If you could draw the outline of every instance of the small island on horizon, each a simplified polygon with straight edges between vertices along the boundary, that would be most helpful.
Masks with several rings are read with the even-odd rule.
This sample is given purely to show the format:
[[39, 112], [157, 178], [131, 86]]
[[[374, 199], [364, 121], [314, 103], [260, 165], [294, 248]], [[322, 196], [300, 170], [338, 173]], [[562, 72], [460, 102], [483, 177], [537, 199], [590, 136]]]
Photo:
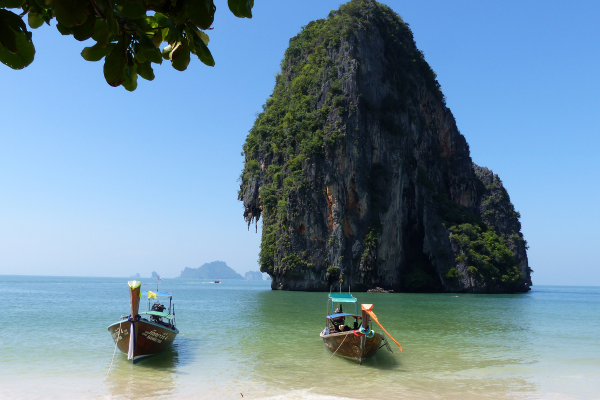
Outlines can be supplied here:
[[230, 267], [223, 261], [214, 261], [209, 263], [204, 264], [198, 268], [192, 268], [186, 267], [177, 278], [188, 279], [245, 279], [243, 277]]
[[264, 280], [264, 274], [259, 271], [250, 271], [246, 272], [244, 277], [245, 277], [246, 280]]
[[[134, 275], [131, 275], [130, 278], [132, 278], [136, 280], [140, 280], [144, 278], [144, 277], [141, 276], [139, 272]], [[156, 271], [153, 271], [150, 277], [150, 279], [159, 279], [160, 276], [158, 275]]]

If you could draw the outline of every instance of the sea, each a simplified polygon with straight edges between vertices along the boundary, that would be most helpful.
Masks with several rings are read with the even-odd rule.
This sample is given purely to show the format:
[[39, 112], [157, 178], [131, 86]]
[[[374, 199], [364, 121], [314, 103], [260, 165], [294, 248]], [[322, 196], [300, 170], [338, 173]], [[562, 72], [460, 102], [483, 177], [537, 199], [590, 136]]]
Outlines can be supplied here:
[[[224, 280], [219, 284], [198, 280], [163, 279], [158, 290], [173, 293], [179, 335], [169, 351], [133, 364], [116, 349], [107, 327], [129, 313], [127, 278], [0, 276], [0, 296], [3, 307], [0, 329], [0, 399], [600, 399], [600, 287], [534, 286], [529, 293], [510, 295], [371, 293], [353, 293], [360, 303], [372, 303], [381, 324], [402, 345], [403, 352], [391, 342], [393, 354], [384, 347], [361, 366], [331, 354], [318, 336], [325, 323], [328, 293], [272, 291], [268, 281]], [[156, 290], [156, 282], [146, 279], [142, 290]], [[376, 324], [374, 330], [383, 333]]]

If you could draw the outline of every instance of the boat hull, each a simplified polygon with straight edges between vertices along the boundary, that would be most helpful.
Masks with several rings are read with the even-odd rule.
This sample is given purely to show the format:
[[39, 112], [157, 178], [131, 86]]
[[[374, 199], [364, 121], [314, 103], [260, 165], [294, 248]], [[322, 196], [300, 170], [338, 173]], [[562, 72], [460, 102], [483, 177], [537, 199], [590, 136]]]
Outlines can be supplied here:
[[384, 336], [376, 332], [373, 337], [369, 338], [365, 336], [356, 336], [353, 331], [346, 331], [348, 332], [329, 333], [321, 332], [320, 335], [326, 347], [337, 355], [355, 362], [362, 365], [363, 360], [374, 356], [377, 351], [380, 347]]
[[126, 354], [129, 353], [130, 336], [132, 331], [132, 324], [135, 324], [135, 347], [133, 350], [133, 361], [134, 363], [143, 358], [163, 352], [170, 347], [179, 331], [176, 328], [172, 329], [162, 325], [148, 321], [143, 318], [133, 323], [127, 320], [115, 323], [107, 328], [120, 351]]

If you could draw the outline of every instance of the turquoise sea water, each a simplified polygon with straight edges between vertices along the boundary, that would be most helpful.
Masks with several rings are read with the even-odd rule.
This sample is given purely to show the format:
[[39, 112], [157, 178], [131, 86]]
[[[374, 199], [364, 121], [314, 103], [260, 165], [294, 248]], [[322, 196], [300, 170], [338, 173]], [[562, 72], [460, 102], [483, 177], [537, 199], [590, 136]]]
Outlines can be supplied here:
[[171, 351], [142, 361], [134, 366], [120, 352], [115, 355], [111, 372], [107, 374], [113, 356], [114, 344], [106, 328], [128, 312], [128, 293], [124, 278], [34, 277], [0, 276], [0, 292], [3, 304], [3, 322], [0, 326], [0, 399], [168, 398], [231, 399], [251, 398], [306, 399], [346, 398], [378, 399], [600, 399], [600, 287], [535, 287], [530, 293], [517, 295], [395, 294], [354, 293], [361, 303], [372, 303], [380, 321], [405, 349], [391, 354], [383, 348], [362, 366], [331, 355], [324, 347], [318, 332], [323, 328], [327, 293], [315, 293], [271, 291], [268, 282], [224, 280], [222, 284], [206, 284], [196, 280], [165, 279], [159, 290], [173, 292], [180, 333]]

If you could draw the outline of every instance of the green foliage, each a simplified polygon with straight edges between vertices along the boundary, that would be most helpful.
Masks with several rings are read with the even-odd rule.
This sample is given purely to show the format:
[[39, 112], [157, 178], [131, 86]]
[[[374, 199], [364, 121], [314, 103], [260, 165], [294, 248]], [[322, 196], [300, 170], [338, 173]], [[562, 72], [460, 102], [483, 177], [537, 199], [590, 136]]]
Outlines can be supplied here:
[[514, 207], [505, 188], [501, 184], [499, 178], [495, 185], [488, 185], [486, 188], [487, 197], [482, 202], [483, 216], [483, 220], [487, 225], [496, 226], [498, 221], [505, 221], [505, 224], [509, 226], [512, 231], [519, 232], [521, 228], [521, 225], [519, 221], [520, 213], [514, 209]]
[[260, 271], [263, 272], [272, 274], [274, 269], [274, 261], [275, 253], [277, 249], [276, 242], [276, 232], [277, 226], [270, 224], [272, 225], [263, 225], [261, 247], [259, 255], [259, 261]]
[[380, 226], [372, 228], [366, 236], [363, 242], [363, 247], [364, 249], [361, 257], [361, 261], [364, 262], [368, 258], [372, 251], [376, 249], [377, 243], [377, 239], [380, 233]]
[[[57, 28], [61, 34], [73, 36], [78, 42], [92, 38], [97, 43], [82, 50], [81, 55], [87, 61], [99, 61], [104, 58], [104, 77], [110, 86], [121, 86], [130, 91], [137, 89], [137, 75], [148, 80], [154, 80], [153, 64], [161, 64], [163, 59], [169, 59], [173, 68], [182, 71], [187, 70], [192, 53], [204, 64], [214, 67], [215, 63], [208, 46], [209, 38], [203, 30], [211, 29], [216, 8], [212, 0], [27, 0], [0, 0], [0, 62], [14, 69], [21, 69], [32, 63], [35, 53], [32, 36], [22, 19], [26, 14], [29, 28], [36, 29], [56, 18]], [[252, 18], [253, 0], [228, 0], [229, 9], [236, 16], [242, 18]], [[5, 9], [21, 9], [15, 13]], [[160, 48], [164, 41], [167, 45], [162, 48], [162, 58]]]
[[304, 258], [304, 254], [293, 253], [289, 253], [281, 260], [282, 270], [281, 272], [284, 273], [294, 271], [300, 271], [304, 270], [308, 268], [313, 268], [314, 264], [307, 262]]
[[451, 280], [453, 279], [457, 279], [459, 276], [457, 269], [453, 267], [454, 268], [451, 268], [445, 276], [446, 278]]
[[262, 203], [264, 208], [264, 211], [267, 215], [275, 213], [275, 208], [278, 202], [277, 191], [272, 185], [268, 185], [261, 188], [259, 194], [262, 199]]
[[329, 266], [326, 271], [326, 276], [330, 281], [336, 278], [341, 278], [340, 269], [338, 266]]
[[[34, 47], [31, 41], [31, 33], [27, 31], [27, 27], [20, 17], [11, 11], [0, 9], [0, 61], [6, 65], [14, 69], [21, 69], [27, 66], [33, 61], [35, 53]], [[6, 2], [10, 6], [15, 6], [19, 2]]]
[[259, 171], [259, 165], [257, 160], [250, 160], [250, 162], [248, 164], [247, 169], [252, 175], [256, 175]]
[[481, 227], [467, 223], [453, 226], [449, 229], [451, 233], [450, 240], [458, 245], [461, 251], [460, 260], [457, 257], [457, 262], [464, 261], [468, 264], [467, 272], [474, 278], [484, 283], [491, 290], [496, 287], [501, 285], [505, 287], [515, 287], [524, 279], [516, 264], [515, 257], [512, 251], [507, 247], [504, 239], [498, 236], [494, 230], [483, 230]]

